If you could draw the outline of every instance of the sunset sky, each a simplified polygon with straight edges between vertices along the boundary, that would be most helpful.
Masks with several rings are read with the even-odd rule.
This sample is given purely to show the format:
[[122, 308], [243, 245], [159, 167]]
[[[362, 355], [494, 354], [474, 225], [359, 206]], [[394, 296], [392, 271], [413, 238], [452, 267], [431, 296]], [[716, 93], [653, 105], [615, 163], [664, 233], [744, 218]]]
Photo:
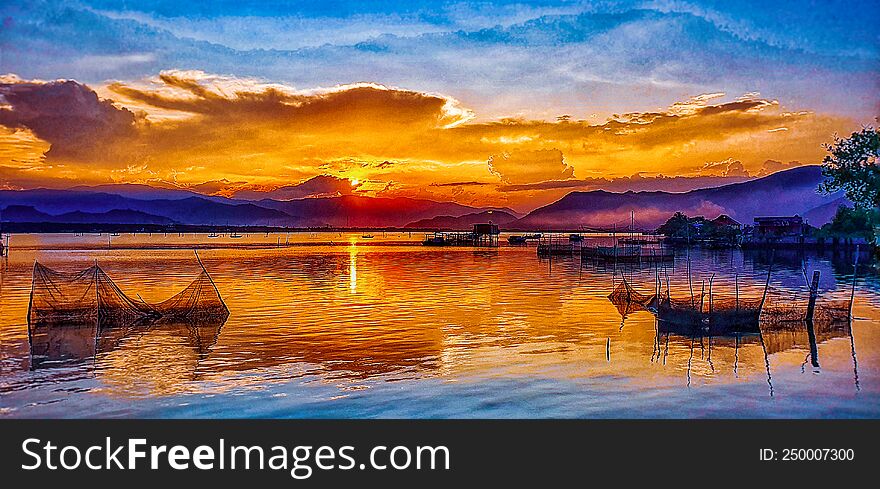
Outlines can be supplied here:
[[486, 2], [360, 1], [297, 2], [234, 0], [209, 2], [4, 0], [0, 14], [0, 188], [66, 187], [126, 182], [185, 188], [226, 196], [291, 198], [352, 193], [371, 196], [405, 196], [529, 210], [575, 190], [680, 190], [741, 180], [804, 164], [819, 164], [824, 153], [822, 144], [876, 120], [880, 110], [880, 5], [875, 2], [793, 1]]

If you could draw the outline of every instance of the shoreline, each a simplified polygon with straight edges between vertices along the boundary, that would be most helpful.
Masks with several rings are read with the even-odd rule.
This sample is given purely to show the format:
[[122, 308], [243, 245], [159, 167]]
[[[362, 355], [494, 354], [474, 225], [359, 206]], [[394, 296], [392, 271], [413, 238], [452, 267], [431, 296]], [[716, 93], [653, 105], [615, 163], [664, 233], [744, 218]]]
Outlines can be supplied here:
[[160, 243], [152, 244], [122, 244], [109, 246], [96, 244], [92, 246], [85, 244], [34, 245], [14, 246], [8, 250], [12, 252], [18, 251], [90, 251], [103, 250], [107, 251], [120, 250], [149, 250], [234, 249], [274, 249], [312, 247], [336, 247], [363, 246], [413, 246], [424, 247], [421, 241], [387, 241], [381, 242], [359, 241], [355, 242], [347, 241], [322, 241], [320, 242], [303, 242], [287, 243], [279, 245], [275, 243], [212, 243], [164, 244]]

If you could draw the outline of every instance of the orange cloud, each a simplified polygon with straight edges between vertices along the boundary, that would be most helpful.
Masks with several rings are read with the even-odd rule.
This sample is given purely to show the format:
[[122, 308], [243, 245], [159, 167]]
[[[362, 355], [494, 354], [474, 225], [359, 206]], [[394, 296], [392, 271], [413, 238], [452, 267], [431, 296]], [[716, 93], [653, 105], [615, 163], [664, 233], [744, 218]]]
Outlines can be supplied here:
[[699, 95], [661, 110], [617, 115], [599, 124], [564, 116], [552, 121], [513, 119], [476, 122], [474, 113], [449, 96], [364, 83], [306, 90], [253, 80], [182, 71], [170, 71], [140, 83], [115, 82], [94, 90], [72, 81], [30, 82], [7, 76], [0, 80], [0, 123], [20, 140], [14, 144], [0, 137], [0, 166], [17, 169], [0, 184], [26, 186], [65, 178], [87, 183], [164, 181], [191, 187], [209, 181], [214, 192], [274, 191], [292, 198], [303, 193], [289, 182], [304, 182], [321, 174], [338, 180], [323, 182], [331, 192], [345, 192], [353, 179], [364, 183], [357, 188], [359, 194], [413, 196], [481, 205], [508, 205], [522, 210], [551, 201], [572, 189], [642, 174], [737, 178], [768, 171], [768, 159], [819, 163], [830, 135], [856, 127], [855, 121], [804, 111], [787, 111], [777, 102], [752, 94], [725, 103], [721, 93]]
[[565, 164], [562, 152], [557, 149], [548, 149], [546, 150], [527, 150], [490, 156], [488, 161], [489, 171], [498, 176], [504, 183], [526, 183], [560, 179], [566, 179], [574, 177], [574, 168]]

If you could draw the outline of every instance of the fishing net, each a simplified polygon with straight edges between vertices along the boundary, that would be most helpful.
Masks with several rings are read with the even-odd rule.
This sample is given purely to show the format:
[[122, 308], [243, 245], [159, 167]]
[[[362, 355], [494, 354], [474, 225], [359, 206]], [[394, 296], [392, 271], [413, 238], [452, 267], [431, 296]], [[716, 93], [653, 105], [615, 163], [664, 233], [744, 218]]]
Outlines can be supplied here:
[[740, 329], [750, 330], [757, 326], [761, 310], [762, 299], [717, 296], [713, 294], [701, 294], [683, 298], [673, 298], [666, 295], [657, 302], [657, 317], [661, 321], [686, 325], [713, 327], [736, 331]]
[[216, 319], [225, 319], [230, 314], [213, 282], [207, 272], [203, 270], [198, 277], [180, 292], [168, 299], [152, 306], [152, 310], [160, 314], [163, 320], [172, 319], [181, 319], [193, 321]]
[[743, 311], [751, 311], [755, 312], [760, 311], [762, 299], [729, 297], [705, 294], [701, 294], [690, 297], [680, 298], [672, 298], [668, 296], [663, 297], [659, 303], [666, 308], [672, 310], [688, 310], [706, 313], [723, 313]]
[[78, 321], [95, 323], [97, 319], [98, 305], [97, 298], [96, 277], [97, 265], [79, 272], [67, 273], [52, 270], [35, 262], [33, 274], [28, 320], [35, 323], [52, 322], [69, 322]]
[[625, 306], [629, 310], [632, 306], [632, 310], [642, 310], [647, 308], [654, 299], [654, 295], [648, 295], [639, 292], [632, 287], [624, 277], [620, 284], [609, 294], [608, 298], [619, 310], [621, 306]]
[[[803, 322], [807, 315], [807, 299], [793, 303], [772, 302], [765, 307], [762, 314], [762, 321], [770, 324], [798, 323]], [[834, 300], [830, 301], [817, 301], [814, 311], [813, 322], [818, 325], [823, 325], [849, 321], [850, 313], [850, 302], [845, 300]]]
[[125, 295], [97, 264], [79, 272], [61, 272], [50, 269], [35, 262], [28, 320], [32, 323], [123, 323], [156, 316], [147, 304], [139, 300], [134, 300]]
[[28, 318], [29, 325], [57, 325], [95, 323], [101, 327], [129, 325], [134, 323], [176, 319], [197, 321], [206, 319], [225, 320], [229, 313], [212, 280], [203, 267], [201, 274], [181, 292], [158, 304], [149, 304], [140, 299], [133, 299], [126, 295], [103, 270], [96, 264], [80, 272], [58, 272], [35, 262]]
[[[780, 298], [770, 298], [764, 304], [761, 298], [738, 298], [710, 296], [706, 293], [685, 298], [662, 297], [657, 306], [658, 319], [684, 324], [705, 324], [729, 327], [758, 325], [759, 321], [762, 328], [770, 330], [777, 329], [781, 330], [792, 324], [800, 327], [807, 315], [808, 298], [792, 297], [789, 292], [784, 300]], [[831, 326], [836, 323], [847, 323], [850, 317], [850, 302], [845, 300], [832, 300], [830, 301], [818, 301], [815, 306], [813, 320], [815, 327]]]

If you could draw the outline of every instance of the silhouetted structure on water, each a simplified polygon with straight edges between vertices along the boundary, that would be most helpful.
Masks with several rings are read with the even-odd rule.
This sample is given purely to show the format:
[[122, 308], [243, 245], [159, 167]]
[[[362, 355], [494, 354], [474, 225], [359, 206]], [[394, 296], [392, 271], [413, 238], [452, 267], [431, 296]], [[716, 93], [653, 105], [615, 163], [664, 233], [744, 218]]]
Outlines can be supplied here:
[[201, 355], [215, 342], [221, 326], [229, 316], [229, 311], [210, 276], [199, 259], [202, 271], [187, 287], [166, 300], [150, 304], [139, 297], [132, 298], [125, 294], [97, 263], [80, 272], [58, 272], [35, 261], [28, 313], [28, 336], [34, 369], [55, 360], [84, 359], [114, 348], [124, 338], [132, 334], [160, 327], [164, 330], [180, 332]]

